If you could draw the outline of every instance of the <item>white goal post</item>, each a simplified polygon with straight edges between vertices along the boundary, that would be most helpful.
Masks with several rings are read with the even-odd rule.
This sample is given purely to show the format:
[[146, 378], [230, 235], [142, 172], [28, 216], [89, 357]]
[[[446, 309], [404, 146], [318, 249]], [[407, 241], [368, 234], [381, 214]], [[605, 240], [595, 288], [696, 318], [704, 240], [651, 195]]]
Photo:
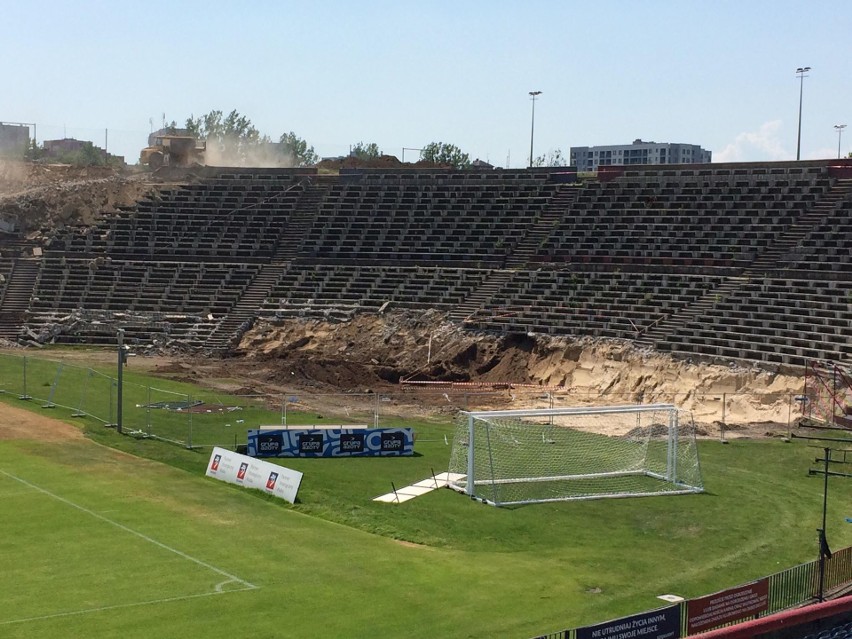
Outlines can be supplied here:
[[463, 412], [458, 417], [449, 468], [451, 479], [450, 487], [486, 503], [499, 506], [586, 499], [695, 493], [703, 489], [692, 415], [669, 404]]

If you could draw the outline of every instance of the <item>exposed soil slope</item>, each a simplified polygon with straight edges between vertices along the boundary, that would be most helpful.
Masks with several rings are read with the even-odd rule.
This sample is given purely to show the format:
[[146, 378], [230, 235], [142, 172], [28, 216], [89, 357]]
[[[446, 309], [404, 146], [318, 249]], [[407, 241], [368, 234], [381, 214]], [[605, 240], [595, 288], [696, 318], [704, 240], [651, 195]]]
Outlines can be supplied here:
[[669, 356], [635, 348], [628, 342], [558, 338], [512, 334], [503, 336], [468, 332], [444, 320], [442, 314], [394, 312], [383, 315], [360, 315], [347, 322], [336, 323], [313, 319], [290, 320], [273, 325], [261, 323], [244, 337], [238, 359], [222, 362], [238, 372], [268, 384], [328, 386], [347, 390], [386, 389], [402, 380], [441, 380], [451, 382], [480, 382], [511, 390], [515, 398], [537, 387], [558, 397], [560, 405], [670, 402], [694, 412], [696, 420], [710, 427], [723, 418], [729, 424], [751, 425], [750, 434], [786, 433], [793, 395], [801, 392], [802, 378], [734, 365], [724, 366], [675, 360]]

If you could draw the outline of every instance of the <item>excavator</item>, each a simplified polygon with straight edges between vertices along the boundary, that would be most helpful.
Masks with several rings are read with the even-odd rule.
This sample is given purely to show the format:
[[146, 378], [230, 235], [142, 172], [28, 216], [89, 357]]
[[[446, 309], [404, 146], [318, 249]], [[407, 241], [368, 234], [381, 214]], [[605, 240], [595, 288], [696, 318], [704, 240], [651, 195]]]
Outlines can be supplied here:
[[140, 154], [140, 163], [149, 166], [152, 170], [156, 170], [163, 166], [182, 167], [188, 167], [204, 165], [204, 157], [206, 149], [206, 142], [197, 140], [194, 136], [165, 134], [154, 137], [149, 146], [143, 149]]

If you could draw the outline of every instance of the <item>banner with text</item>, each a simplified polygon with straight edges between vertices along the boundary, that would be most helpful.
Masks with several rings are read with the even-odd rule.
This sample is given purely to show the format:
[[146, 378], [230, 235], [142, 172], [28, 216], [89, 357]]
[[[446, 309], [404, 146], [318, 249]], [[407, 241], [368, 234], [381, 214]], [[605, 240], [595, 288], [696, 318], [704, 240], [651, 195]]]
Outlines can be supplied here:
[[393, 456], [412, 455], [414, 451], [414, 439], [413, 430], [409, 428], [377, 429], [368, 428], [348, 429], [262, 429], [248, 430], [247, 453], [253, 457], [336, 457], [359, 456]]
[[750, 617], [767, 610], [768, 602], [769, 580], [765, 578], [755, 582], [696, 599], [689, 600], [687, 605], [688, 619], [687, 628], [688, 634], [693, 634]]
[[302, 473], [271, 463], [259, 460], [215, 446], [211, 455], [205, 476], [211, 477], [234, 484], [258, 489], [294, 504], [303, 475]]
[[680, 637], [680, 605], [675, 605], [670, 607], [660, 609], [591, 626], [576, 629], [576, 639], [675, 639]]

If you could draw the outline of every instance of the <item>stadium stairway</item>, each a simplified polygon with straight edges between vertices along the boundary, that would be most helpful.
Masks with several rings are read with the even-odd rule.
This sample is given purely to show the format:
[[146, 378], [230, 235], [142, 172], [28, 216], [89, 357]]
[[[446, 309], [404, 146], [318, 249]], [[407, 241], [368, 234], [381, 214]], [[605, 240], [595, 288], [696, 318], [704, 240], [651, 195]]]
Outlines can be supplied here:
[[696, 319], [711, 309], [719, 302], [725, 299], [750, 280], [747, 276], [732, 276], [727, 278], [716, 287], [707, 291], [691, 305], [660, 320], [634, 341], [639, 347], [651, 347], [666, 351], [664, 340], [666, 336], [673, 333], [682, 325]]
[[319, 211], [320, 207], [336, 177], [332, 176], [315, 176], [316, 182], [306, 188], [295, 207], [287, 226], [284, 236], [281, 238], [286, 241], [279, 241], [272, 260], [272, 264], [281, 264], [289, 261], [296, 257]]
[[557, 225], [562, 217], [567, 213], [573, 203], [577, 198], [581, 189], [573, 186], [566, 186], [562, 185], [554, 195], [543, 210], [537, 222], [520, 241], [513, 252], [506, 258], [505, 267], [511, 269], [517, 269], [525, 267], [529, 261], [537, 252], [543, 242]]
[[448, 320], [456, 322], [464, 322], [472, 316], [480, 309], [484, 307], [486, 302], [489, 300], [511, 280], [514, 272], [510, 270], [502, 270], [500, 271], [492, 271], [490, 275], [483, 282], [468, 298], [449, 313]]
[[780, 234], [773, 244], [760, 254], [748, 268], [743, 271], [742, 275], [729, 277], [717, 287], [708, 291], [692, 305], [661, 320], [634, 341], [639, 346], [656, 348], [660, 350], [666, 350], [665, 338], [676, 331], [682, 325], [696, 319], [708, 311], [718, 302], [722, 301], [751, 279], [763, 277], [767, 271], [777, 268], [784, 255], [790, 252], [815, 227], [832, 213], [840, 202], [850, 197], [852, 193], [852, 179], [838, 179], [828, 192], [800, 216], [796, 222]]
[[536, 253], [544, 240], [558, 224], [560, 220], [568, 211], [580, 192], [579, 188], [571, 186], [561, 186], [542, 211], [540, 217], [520, 241], [513, 252], [507, 256], [505, 263], [506, 270], [494, 271], [483, 281], [482, 285], [463, 302], [449, 313], [449, 320], [457, 322], [464, 322], [485, 306], [487, 302], [511, 280], [514, 270], [524, 268]]
[[17, 338], [31, 300], [40, 267], [40, 260], [31, 258], [17, 258], [15, 262], [0, 305], [0, 338], [15, 341]]
[[327, 179], [307, 186], [295, 207], [286, 227], [279, 238], [271, 261], [263, 266], [228, 314], [209, 336], [204, 346], [207, 350], [224, 352], [251, 327], [260, 309], [286, 270], [290, 261], [296, 256], [307, 233], [311, 227], [331, 183]]

